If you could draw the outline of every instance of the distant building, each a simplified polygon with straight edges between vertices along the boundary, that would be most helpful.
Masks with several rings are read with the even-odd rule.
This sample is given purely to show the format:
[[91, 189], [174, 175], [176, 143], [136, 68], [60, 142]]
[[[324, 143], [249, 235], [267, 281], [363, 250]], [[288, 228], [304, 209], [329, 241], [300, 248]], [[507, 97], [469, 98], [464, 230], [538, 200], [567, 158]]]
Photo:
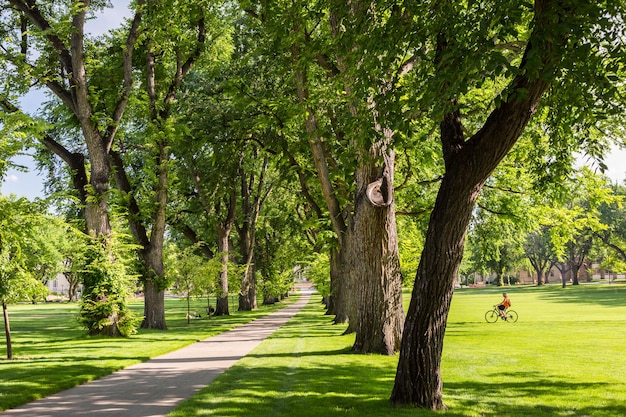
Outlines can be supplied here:
[[58, 297], [63, 298], [69, 298], [70, 283], [62, 272], [56, 275], [55, 280], [48, 280], [46, 284], [49, 290], [49, 294], [48, 298], [53, 299]]
[[[626, 278], [626, 274], [622, 272], [609, 271], [601, 269], [599, 264], [594, 262], [589, 264], [585, 263], [580, 267], [578, 276], [579, 282], [584, 282], [597, 281], [609, 283], [618, 280], [622, 280]], [[505, 273], [504, 280], [506, 286], [509, 282], [517, 284], [537, 284], [537, 274], [533, 271], [522, 269]], [[487, 284], [497, 284], [498, 278], [496, 274], [492, 273], [485, 276], [477, 274], [472, 274], [468, 277], [460, 277], [458, 284], [472, 286], [483, 286]], [[561, 283], [563, 275], [567, 283], [572, 282], [572, 272], [570, 268], [565, 268], [565, 273], [563, 274], [557, 266], [552, 266], [544, 278], [544, 283]]]

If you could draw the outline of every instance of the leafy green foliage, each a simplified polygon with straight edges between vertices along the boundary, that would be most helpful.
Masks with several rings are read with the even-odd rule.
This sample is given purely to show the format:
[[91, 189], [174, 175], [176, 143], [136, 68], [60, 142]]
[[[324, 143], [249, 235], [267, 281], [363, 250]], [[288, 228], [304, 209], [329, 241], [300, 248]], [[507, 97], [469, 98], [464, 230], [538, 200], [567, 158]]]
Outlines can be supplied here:
[[[33, 273], [36, 278], [44, 284], [55, 279], [58, 274], [64, 272], [64, 258], [61, 249], [65, 246], [65, 242], [68, 238], [71, 232], [68, 233], [69, 226], [63, 222], [56, 216], [47, 216], [46, 220], [41, 223], [39, 227], [39, 233], [29, 239], [24, 249], [26, 264], [26, 268]], [[73, 248], [76, 253], [78, 248]]]
[[17, 169], [23, 169], [25, 168], [15, 164], [11, 159], [21, 154], [25, 149], [29, 148], [47, 125], [41, 121], [37, 121], [32, 117], [19, 111], [15, 111], [12, 104], [3, 98], [0, 102], [0, 178], [4, 178], [6, 171], [9, 167]]
[[309, 281], [315, 284], [315, 287], [322, 297], [327, 297], [331, 295], [330, 274], [330, 261], [329, 256], [325, 253], [321, 253], [316, 256], [309, 264], [306, 270], [306, 276]]
[[595, 233], [601, 240], [619, 260], [619, 262], [607, 259], [606, 263], [610, 265], [615, 269], [620, 269], [618, 265], [626, 263], [626, 219], [625, 208], [626, 188], [622, 185], [616, 184], [611, 187], [615, 198], [602, 204], [599, 208], [601, 222], [607, 226], [604, 230]]
[[[187, 313], [188, 317], [191, 315], [190, 302], [192, 298], [206, 297], [207, 301], [207, 314], [210, 314], [210, 296], [220, 294], [220, 285], [219, 278], [222, 267], [220, 254], [210, 259], [198, 253], [198, 245], [191, 245], [182, 249], [171, 243], [166, 247], [165, 258], [165, 275], [172, 284], [172, 290], [177, 294], [184, 296], [187, 301], [188, 309]], [[231, 272], [233, 265], [229, 265], [229, 272]]]
[[[25, 250], [44, 228], [40, 227], [45, 223], [46, 216], [40, 212], [44, 207], [41, 202], [31, 203], [24, 198], [17, 199], [13, 196], [7, 197], [0, 196], [0, 302], [3, 312], [7, 351], [7, 358], [12, 359], [13, 355], [10, 326], [8, 312], [8, 303], [19, 301], [43, 299], [47, 296], [48, 290], [27, 267]], [[42, 256], [40, 260], [44, 261]]]
[[397, 222], [399, 245], [399, 251], [403, 280], [405, 286], [411, 286], [414, 280], [414, 274], [417, 269], [423, 248], [425, 228], [419, 222], [415, 221], [411, 218], [404, 217], [400, 217]]
[[135, 276], [130, 275], [124, 262], [125, 248], [114, 245], [114, 240], [103, 241], [93, 237], [87, 246], [86, 262], [85, 269], [81, 272], [84, 290], [80, 303], [81, 311], [77, 321], [91, 334], [102, 334], [127, 337], [135, 333], [140, 320], [136, 318], [134, 313], [128, 308], [127, 298]]
[[616, 199], [610, 187], [605, 178], [594, 174], [588, 168], [583, 168], [582, 172], [578, 174], [566, 183], [569, 202], [564, 206], [559, 207], [552, 212], [552, 216], [555, 221], [554, 225], [551, 229], [552, 240], [558, 257], [562, 259], [567, 256], [568, 248], [578, 243], [582, 244], [587, 239], [582, 236], [592, 237], [593, 232], [602, 232], [607, 226], [600, 221], [600, 207], [607, 204], [612, 204]]
[[[0, 300], [3, 304], [18, 301], [42, 299], [47, 295], [47, 288], [37, 279], [32, 270], [28, 268], [27, 257], [32, 244], [43, 237], [42, 233], [47, 219], [46, 215], [41, 213], [42, 205], [38, 203], [31, 203], [24, 198], [6, 197], [0, 196]], [[40, 256], [39, 261], [45, 262], [45, 258]], [[29, 262], [36, 262], [33, 258]]]

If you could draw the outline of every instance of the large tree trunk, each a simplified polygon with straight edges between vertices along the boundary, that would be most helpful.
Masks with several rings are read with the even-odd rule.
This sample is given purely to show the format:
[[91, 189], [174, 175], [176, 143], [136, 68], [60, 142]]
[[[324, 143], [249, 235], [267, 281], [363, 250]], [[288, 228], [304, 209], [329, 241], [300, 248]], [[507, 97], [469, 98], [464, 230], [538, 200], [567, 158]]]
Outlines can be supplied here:
[[241, 290], [239, 296], [239, 311], [250, 311], [257, 308], [256, 277], [256, 269], [254, 263], [254, 251], [256, 236], [256, 226], [262, 205], [265, 199], [261, 194], [263, 192], [266, 164], [268, 159], [265, 159], [256, 186], [255, 195], [253, 195], [253, 186], [255, 185], [256, 175], [252, 174], [248, 175], [241, 164], [238, 171], [240, 175], [241, 183], [241, 216], [243, 220], [241, 227], [238, 230], [240, 238], [241, 256], [242, 260], [245, 264], [245, 271], [241, 285]]
[[157, 165], [157, 183], [154, 188], [155, 196], [155, 204], [149, 224], [150, 234], [140, 215], [140, 211], [138, 203], [134, 197], [132, 189], [122, 158], [117, 152], [111, 151], [110, 156], [111, 163], [115, 167], [114, 171], [117, 188], [128, 195], [127, 216], [130, 230], [137, 244], [141, 246], [139, 256], [143, 262], [143, 270], [142, 279], [144, 286], [144, 318], [141, 324], [141, 328], [165, 330], [167, 326], [165, 316], [164, 286], [163, 281], [164, 274], [163, 253], [166, 219], [169, 156], [166, 144], [161, 140], [158, 144], [159, 153], [156, 157]]
[[228, 247], [228, 235], [221, 226], [218, 230], [218, 252], [221, 257], [221, 262], [222, 268], [220, 272], [220, 281], [221, 291], [217, 299], [215, 313], [216, 316], [225, 315], [229, 315], [229, 308], [228, 297], [229, 293], [228, 278], [228, 264], [229, 260]]
[[329, 294], [322, 299], [322, 301], [326, 308], [325, 315], [336, 315], [337, 306], [338, 288], [338, 283], [339, 283], [337, 275], [338, 266], [336, 252], [336, 248], [331, 248], [329, 256]]
[[162, 246], [157, 247], [150, 245], [147, 252], [142, 251], [142, 255], [145, 267], [144, 278], [144, 318], [140, 328], [166, 330], [167, 326], [165, 316], [165, 301], [163, 284], [161, 282], [164, 273], [163, 256], [162, 257], [163, 250]]
[[254, 255], [254, 246], [255, 222], [251, 222], [247, 220], [252, 213], [246, 210], [250, 209], [250, 205], [243, 202], [242, 214], [245, 219], [242, 226], [239, 230], [241, 258], [245, 266], [244, 275], [242, 279], [239, 297], [239, 303], [238, 307], [239, 311], [250, 311], [258, 307], [257, 301], [256, 282], [256, 270], [253, 259]]
[[169, 164], [170, 160], [167, 143], [163, 140], [158, 140], [159, 153], [157, 159], [157, 184], [155, 188], [155, 208], [153, 213], [149, 243], [144, 249], [144, 260], [146, 268], [144, 279], [144, 319], [141, 327], [146, 328], [163, 330], [167, 329], [165, 317], [164, 286], [164, 271], [163, 254], [166, 223], [166, 210], [168, 199]]
[[90, 172], [89, 182], [90, 186], [89, 195], [86, 202], [85, 213], [86, 228], [92, 236], [110, 236], [111, 230], [108, 212], [107, 199], [110, 186], [110, 179], [109, 144], [113, 136], [105, 137], [98, 129], [93, 120], [93, 110], [89, 95], [89, 87], [85, 64], [83, 27], [87, 10], [86, 9], [74, 15], [72, 26], [76, 29], [71, 36], [71, 56], [72, 70], [70, 71], [72, 88], [70, 92], [73, 102], [71, 107], [80, 125], [89, 156]]
[[250, 311], [258, 308], [256, 285], [256, 272], [254, 263], [250, 262], [246, 264], [239, 297], [239, 311]]
[[[85, 209], [85, 222], [88, 233], [93, 236], [110, 236], [111, 232], [111, 228], [109, 219], [107, 199], [110, 186], [109, 179], [110, 170], [108, 158], [105, 153], [105, 161], [101, 161], [97, 163], [92, 159], [90, 186], [91, 191], [87, 199]], [[102, 140], [98, 138], [93, 140]]]
[[[335, 248], [331, 249], [330, 258], [330, 280], [331, 294], [329, 298], [329, 303], [327, 313], [335, 316], [334, 321], [335, 324], [342, 324], [349, 323], [349, 297], [350, 293], [348, 287], [347, 264], [344, 251], [342, 251], [343, 245], [342, 248]], [[356, 330], [349, 328], [348, 334]], [[354, 321], [356, 325], [356, 318]]]
[[225, 315], [229, 315], [229, 306], [228, 299], [229, 293], [228, 274], [229, 252], [229, 237], [235, 220], [236, 208], [236, 197], [234, 191], [230, 194], [226, 218], [217, 225], [217, 241], [218, 253], [221, 258], [221, 262], [222, 268], [220, 274], [221, 293], [217, 296], [215, 314], [216, 316]]
[[[362, 353], [375, 353], [391, 355], [399, 350], [404, 322], [404, 313], [402, 305], [402, 279], [400, 268], [393, 196], [393, 152], [385, 158], [384, 174], [380, 177], [382, 169], [374, 164], [363, 165], [357, 172], [357, 195], [355, 199], [355, 211], [350, 233], [345, 236], [344, 241], [350, 240], [349, 246], [351, 263], [351, 280], [357, 289], [357, 330], [353, 350]], [[368, 194], [368, 184], [381, 183], [371, 186]]]
[[13, 358], [12, 347], [11, 335], [9, 318], [7, 306], [4, 300], [2, 303], [4, 322], [6, 340], [7, 352], [7, 359], [11, 360]]
[[141, 327], [144, 328], [166, 330], [167, 326], [164, 313], [165, 309], [164, 294], [164, 290], [153, 280], [145, 280], [144, 287], [144, 318]]
[[442, 183], [430, 221], [406, 320], [400, 358], [394, 388], [392, 394], [392, 402], [417, 405], [435, 410], [444, 408], [442, 396], [442, 385], [440, 366], [444, 335], [449, 308], [454, 288], [454, 284], [462, 257], [466, 230], [481, 184], [469, 188], [461, 182], [464, 177], [446, 175]]

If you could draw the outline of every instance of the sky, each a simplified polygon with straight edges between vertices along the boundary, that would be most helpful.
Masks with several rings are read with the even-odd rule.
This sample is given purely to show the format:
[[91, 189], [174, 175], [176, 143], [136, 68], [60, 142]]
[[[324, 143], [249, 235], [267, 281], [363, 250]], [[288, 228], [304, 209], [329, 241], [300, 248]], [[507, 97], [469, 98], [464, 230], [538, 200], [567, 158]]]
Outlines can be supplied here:
[[[43, 197], [43, 185], [44, 179], [34, 168], [35, 164], [31, 156], [25, 155], [13, 159], [14, 163], [30, 169], [26, 172], [10, 169], [0, 185], [0, 193], [4, 195], [14, 194], [20, 197], [25, 197], [32, 200], [37, 197]], [[96, 19], [87, 23], [86, 31], [94, 36], [119, 26], [123, 18], [130, 15], [128, 8], [129, 0], [112, 0], [113, 7], [106, 9], [98, 15]], [[614, 182], [623, 183], [626, 179], [626, 149], [619, 149], [614, 147], [604, 161], [608, 167], [607, 176]], [[22, 98], [21, 103], [25, 110], [35, 111], [42, 99], [42, 92], [34, 92]]]

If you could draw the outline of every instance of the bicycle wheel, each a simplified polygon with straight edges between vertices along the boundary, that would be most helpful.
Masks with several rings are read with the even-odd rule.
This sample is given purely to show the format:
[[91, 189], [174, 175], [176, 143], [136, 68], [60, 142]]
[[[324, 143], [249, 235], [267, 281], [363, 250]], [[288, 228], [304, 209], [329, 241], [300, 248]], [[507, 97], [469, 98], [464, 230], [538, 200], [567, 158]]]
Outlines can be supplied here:
[[500, 315], [499, 314], [499, 313], [494, 310], [490, 310], [485, 313], [485, 320], [490, 323], [495, 323], [498, 319]]
[[509, 322], [516, 322], [518, 319], [518, 314], [513, 310], [508, 310], [506, 314], [507, 320]]

